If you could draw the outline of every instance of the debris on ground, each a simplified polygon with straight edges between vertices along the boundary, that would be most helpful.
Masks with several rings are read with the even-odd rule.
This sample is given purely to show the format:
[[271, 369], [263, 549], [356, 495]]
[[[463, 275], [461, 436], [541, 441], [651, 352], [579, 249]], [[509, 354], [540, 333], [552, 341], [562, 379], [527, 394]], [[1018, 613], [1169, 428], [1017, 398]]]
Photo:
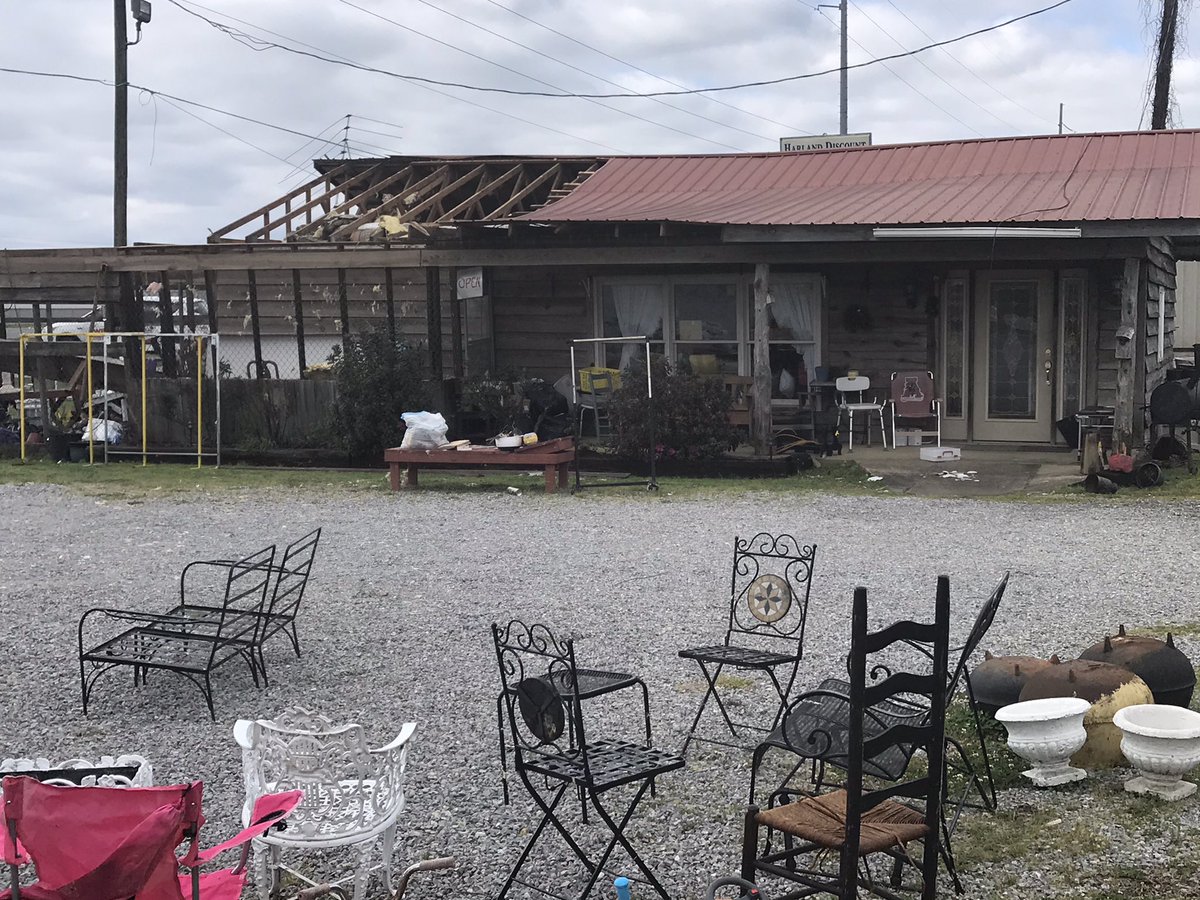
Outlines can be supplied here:
[[979, 482], [978, 473], [974, 470], [966, 472], [961, 472], [954, 470], [945, 470], [939, 473], [939, 477], [946, 479], [953, 479], [958, 481]]

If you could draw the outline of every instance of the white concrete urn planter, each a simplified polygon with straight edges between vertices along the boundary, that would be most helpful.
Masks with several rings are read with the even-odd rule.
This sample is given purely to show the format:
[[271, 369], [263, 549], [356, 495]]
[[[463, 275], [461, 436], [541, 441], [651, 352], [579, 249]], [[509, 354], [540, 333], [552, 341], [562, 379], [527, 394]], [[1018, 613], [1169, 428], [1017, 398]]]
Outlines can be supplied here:
[[1019, 756], [1032, 763], [1034, 767], [1022, 773], [1038, 787], [1050, 787], [1086, 778], [1086, 771], [1069, 765], [1070, 757], [1083, 746], [1088, 737], [1082, 721], [1091, 706], [1087, 700], [1070, 697], [1057, 697], [1018, 702], [1001, 708], [996, 714], [996, 719], [1004, 724], [1008, 731], [1008, 746]]
[[1182, 780], [1182, 776], [1200, 763], [1200, 713], [1184, 708], [1170, 705], [1141, 704], [1120, 709], [1114, 717], [1114, 723], [1123, 733], [1120, 749], [1140, 774], [1124, 784], [1129, 792], [1153, 794], [1169, 801], [1179, 800], [1197, 791], [1197, 784]]

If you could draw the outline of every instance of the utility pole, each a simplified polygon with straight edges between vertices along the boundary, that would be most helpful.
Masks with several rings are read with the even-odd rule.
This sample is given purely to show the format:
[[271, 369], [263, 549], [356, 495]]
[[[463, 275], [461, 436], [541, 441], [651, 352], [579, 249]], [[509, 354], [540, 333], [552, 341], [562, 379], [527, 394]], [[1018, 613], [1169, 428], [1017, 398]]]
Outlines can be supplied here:
[[840, 107], [839, 126], [841, 135], [848, 135], [848, 0], [839, 0], [838, 5], [828, 4], [818, 4], [817, 9], [828, 8], [838, 8], [840, 13]]
[[125, 0], [114, 0], [115, 93], [114, 114], [114, 193], [113, 205], [114, 247], [126, 246], [128, 242], [127, 215], [128, 171], [128, 144], [127, 125], [128, 102], [127, 27]]
[[1151, 126], [1151, 130], [1166, 130], [1167, 120], [1170, 97], [1170, 85], [1175, 48], [1178, 17], [1178, 0], [1163, 0], [1162, 18], [1158, 36], [1157, 56], [1154, 80], [1154, 90]]

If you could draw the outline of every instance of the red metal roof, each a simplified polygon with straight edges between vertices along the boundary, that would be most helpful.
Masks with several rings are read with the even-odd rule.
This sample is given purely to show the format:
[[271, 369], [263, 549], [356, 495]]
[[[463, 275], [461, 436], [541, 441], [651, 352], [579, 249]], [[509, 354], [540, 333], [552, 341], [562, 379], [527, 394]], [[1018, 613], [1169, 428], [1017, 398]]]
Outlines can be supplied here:
[[553, 222], [659, 221], [712, 224], [849, 226], [1026, 222], [1082, 222], [1200, 218], [1200, 130], [1087, 134], [971, 140], [792, 153], [612, 158], [568, 196], [520, 218], [524, 221]]

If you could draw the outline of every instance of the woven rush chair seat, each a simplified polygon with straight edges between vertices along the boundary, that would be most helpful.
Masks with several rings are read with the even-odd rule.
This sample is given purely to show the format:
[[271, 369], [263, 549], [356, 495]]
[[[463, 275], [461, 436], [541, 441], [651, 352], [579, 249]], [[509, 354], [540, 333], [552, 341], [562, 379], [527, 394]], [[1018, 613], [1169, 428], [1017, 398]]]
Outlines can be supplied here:
[[679, 651], [679, 657], [721, 664], [727, 664], [743, 668], [767, 668], [796, 661], [799, 657], [795, 654], [784, 654], [743, 647], [722, 645], [707, 646]]
[[[846, 791], [838, 790], [815, 797], [810, 797], [757, 813], [757, 820], [759, 824], [830, 849], [840, 849], [845, 842], [846, 806]], [[894, 800], [886, 800], [862, 814], [858, 852], [863, 855], [882, 851], [924, 838], [929, 833], [922, 813]]]
[[[678, 757], [673, 753], [617, 740], [603, 740], [587, 743], [587, 768], [590, 773], [590, 781], [597, 790], [612, 788], [631, 781], [642, 779], [679, 768]], [[587, 778], [581, 754], [573, 757], [555, 756], [529, 762], [526, 768], [544, 775], [572, 780], [583, 783]]]

